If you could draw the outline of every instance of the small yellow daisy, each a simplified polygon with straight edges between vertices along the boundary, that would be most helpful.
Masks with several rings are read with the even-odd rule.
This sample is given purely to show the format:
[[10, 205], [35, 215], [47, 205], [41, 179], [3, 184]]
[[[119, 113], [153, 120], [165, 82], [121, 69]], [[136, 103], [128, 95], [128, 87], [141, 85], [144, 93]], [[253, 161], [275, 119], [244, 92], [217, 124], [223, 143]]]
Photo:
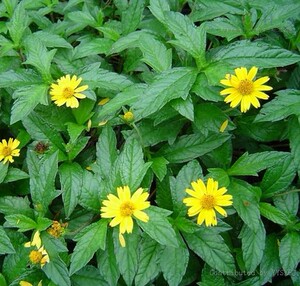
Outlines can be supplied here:
[[260, 103], [258, 99], [268, 100], [269, 96], [262, 91], [267, 91], [272, 90], [272, 87], [263, 84], [269, 81], [269, 77], [265, 76], [253, 81], [257, 73], [258, 69], [257, 67], [252, 67], [248, 73], [247, 69], [244, 67], [234, 69], [236, 75], [226, 74], [225, 79], [221, 79], [220, 83], [230, 88], [226, 88], [219, 93], [222, 95], [228, 95], [224, 100], [226, 103], [230, 103], [230, 107], [234, 108], [235, 107], [240, 104], [241, 106], [241, 112], [245, 112], [249, 110], [251, 105], [252, 105], [256, 108], [260, 107]]
[[232, 205], [232, 195], [224, 195], [228, 190], [224, 187], [218, 189], [218, 182], [213, 180], [212, 178], [209, 178], [207, 182], [207, 186], [205, 186], [204, 182], [200, 179], [191, 183], [193, 189], [187, 189], [185, 190], [191, 197], [183, 199], [183, 202], [189, 207], [188, 212], [189, 217], [198, 215], [197, 224], [201, 225], [205, 221], [206, 226], [217, 225], [217, 222], [215, 210], [226, 218], [227, 214], [226, 211], [221, 206], [228, 206]]
[[24, 244], [25, 247], [30, 247], [34, 246], [37, 248], [35, 249], [30, 251], [29, 257], [30, 261], [34, 264], [40, 264], [42, 268], [46, 263], [48, 263], [50, 261], [49, 256], [47, 252], [42, 244], [39, 231], [36, 231], [33, 237], [32, 241], [30, 241]]
[[4, 164], [8, 161], [12, 163], [14, 162], [13, 156], [20, 156], [20, 149], [17, 149], [20, 143], [17, 139], [9, 138], [8, 143], [4, 138], [0, 144], [0, 160], [1, 162], [4, 158], [3, 164]]
[[88, 85], [79, 86], [82, 80], [82, 78], [77, 78], [77, 76], [73, 74], [72, 79], [70, 75], [66, 75], [57, 80], [57, 84], [53, 83], [52, 85], [51, 83], [51, 89], [50, 91], [51, 99], [57, 106], [61, 106], [65, 104], [66, 104], [67, 107], [75, 108], [79, 108], [79, 103], [78, 99], [82, 99], [87, 97], [86, 96], [80, 92], [86, 91], [84, 90], [88, 89]]
[[132, 233], [133, 227], [133, 221], [132, 216], [144, 222], [148, 222], [149, 218], [147, 214], [142, 211], [150, 206], [150, 202], [146, 201], [148, 197], [148, 193], [144, 192], [142, 188], [140, 188], [131, 196], [130, 188], [127, 186], [117, 188], [117, 192], [118, 196], [111, 194], [107, 196], [108, 200], [103, 200], [103, 207], [101, 207], [101, 216], [104, 218], [113, 218], [110, 223], [110, 226], [113, 227], [119, 225], [119, 240], [122, 247], [126, 246], [125, 245], [125, 240], [123, 236], [124, 232]]

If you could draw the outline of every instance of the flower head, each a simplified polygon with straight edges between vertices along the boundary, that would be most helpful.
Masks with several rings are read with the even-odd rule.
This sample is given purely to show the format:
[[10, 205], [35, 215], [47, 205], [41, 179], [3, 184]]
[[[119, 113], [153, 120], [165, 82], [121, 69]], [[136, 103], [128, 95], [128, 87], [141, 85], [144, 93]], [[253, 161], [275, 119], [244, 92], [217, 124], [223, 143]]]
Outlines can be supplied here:
[[30, 261], [34, 264], [40, 264], [42, 268], [46, 263], [50, 262], [49, 257], [49, 256], [47, 252], [41, 244], [42, 244], [40, 237], [40, 232], [38, 231], [36, 231], [33, 237], [32, 241], [30, 241], [24, 244], [25, 247], [30, 247], [34, 246], [37, 248], [35, 249], [30, 251], [29, 257]]
[[31, 250], [29, 257], [30, 261], [34, 264], [40, 264], [42, 268], [46, 263], [48, 263], [50, 261], [49, 258], [49, 256], [47, 252], [44, 248], [43, 246], [36, 250]]
[[56, 238], [57, 238], [64, 234], [65, 230], [65, 228], [67, 225], [67, 223], [61, 223], [57, 221], [54, 220], [52, 224], [47, 230], [48, 233], [52, 236]]
[[8, 143], [4, 138], [0, 144], [0, 160], [1, 162], [4, 158], [3, 164], [4, 164], [8, 161], [12, 163], [14, 162], [13, 156], [20, 156], [20, 149], [17, 149], [20, 143], [17, 139], [9, 138]]
[[217, 222], [215, 210], [223, 216], [227, 216], [226, 211], [221, 206], [228, 206], [232, 205], [232, 195], [224, 195], [228, 190], [224, 187], [218, 189], [218, 182], [213, 180], [212, 178], [209, 178], [207, 182], [207, 186], [205, 186], [204, 182], [200, 179], [191, 183], [193, 189], [187, 189], [185, 190], [191, 197], [186, 198], [182, 201], [189, 207], [188, 212], [188, 216], [194, 216], [198, 215], [197, 222], [200, 225], [205, 221], [206, 226], [217, 225]]
[[148, 193], [144, 192], [142, 188], [140, 188], [131, 196], [130, 188], [127, 186], [117, 188], [117, 192], [118, 196], [111, 194], [107, 196], [108, 199], [103, 201], [103, 207], [101, 207], [101, 216], [104, 218], [113, 218], [110, 223], [110, 226], [113, 227], [119, 225], [119, 237], [120, 243], [124, 248], [125, 242], [123, 235], [126, 232], [131, 233], [133, 229], [133, 221], [132, 216], [144, 222], [148, 222], [149, 218], [147, 214], [142, 211], [150, 206], [150, 202], [146, 201], [148, 197]]
[[219, 93], [222, 95], [228, 95], [224, 100], [226, 103], [230, 103], [230, 107], [235, 107], [240, 104], [241, 106], [241, 112], [245, 112], [249, 110], [251, 105], [252, 105], [256, 108], [260, 107], [260, 103], [258, 99], [262, 99], [266, 100], [270, 97], [262, 91], [267, 91], [272, 90], [272, 87], [263, 84], [269, 80], [269, 76], [265, 76], [254, 81], [253, 81], [257, 73], [258, 69], [257, 67], [252, 67], [248, 73], [245, 67], [235, 68], [235, 75], [226, 74], [225, 78], [219, 82], [230, 88], [226, 88]]
[[66, 104], [67, 107], [75, 108], [79, 108], [79, 104], [78, 99], [82, 99], [87, 97], [83, 94], [81, 92], [86, 90], [87, 88], [88, 90], [88, 85], [79, 86], [82, 80], [82, 78], [78, 78], [78, 80], [76, 75], [73, 75], [71, 79], [70, 75], [66, 75], [57, 80], [57, 84], [53, 83], [52, 85], [51, 83], [51, 88], [50, 92], [51, 98], [57, 106], [61, 106], [65, 104]]
[[122, 117], [124, 120], [125, 121], [129, 123], [132, 123], [134, 120], [134, 115], [131, 111], [127, 111], [127, 113], [126, 111]]

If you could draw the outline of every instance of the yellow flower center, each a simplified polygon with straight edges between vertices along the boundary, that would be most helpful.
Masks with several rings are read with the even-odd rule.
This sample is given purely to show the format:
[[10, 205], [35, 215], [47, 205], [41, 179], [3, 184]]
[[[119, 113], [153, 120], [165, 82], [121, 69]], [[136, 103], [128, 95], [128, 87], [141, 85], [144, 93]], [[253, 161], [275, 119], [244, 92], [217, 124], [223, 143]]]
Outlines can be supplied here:
[[134, 204], [131, 202], [125, 202], [121, 204], [120, 209], [121, 214], [123, 217], [130, 216], [133, 214], [135, 207], [134, 209]]
[[63, 96], [66, 98], [71, 98], [74, 94], [74, 89], [69, 87], [65, 87], [63, 90]]
[[128, 122], [132, 122], [134, 120], [134, 116], [132, 112], [130, 111], [129, 111], [125, 113], [124, 116], [124, 120], [126, 120]]
[[208, 209], [206, 210], [212, 209], [215, 205], [215, 200], [214, 196], [210, 195], [204, 195], [201, 200], [201, 204], [203, 209]]
[[11, 155], [11, 148], [7, 146], [3, 148], [2, 151], [2, 155], [5, 157]]
[[243, 80], [241, 80], [239, 85], [237, 89], [238, 89], [239, 92], [243, 95], [248, 95], [252, 93], [253, 91], [253, 82], [247, 79]]
[[40, 262], [42, 259], [42, 253], [36, 250], [32, 250], [29, 255], [29, 258], [32, 263], [36, 264], [40, 263]]

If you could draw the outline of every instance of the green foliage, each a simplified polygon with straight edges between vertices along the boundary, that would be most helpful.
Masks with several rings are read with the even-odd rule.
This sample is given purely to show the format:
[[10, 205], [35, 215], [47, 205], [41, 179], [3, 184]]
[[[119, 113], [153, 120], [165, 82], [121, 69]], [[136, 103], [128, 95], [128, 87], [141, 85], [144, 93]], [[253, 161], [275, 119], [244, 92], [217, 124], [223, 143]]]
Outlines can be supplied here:
[[[248, 1], [218, 0], [118, 0], [110, 1], [80, 0], [2, 0], [0, 4], [0, 240], [0, 286], [19, 285], [20, 281], [51, 286], [90, 285], [110, 286], [193, 285], [209, 286], [238, 285], [299, 285], [300, 239], [299, 203], [300, 147], [300, 36], [300, 4], [298, 0]], [[38, 234], [50, 260], [42, 267], [32, 261], [35, 244], [25, 248]], [[202, 180], [206, 185], [214, 179], [219, 197], [203, 196]], [[231, 107], [220, 92], [226, 88], [221, 79], [231, 80]], [[237, 74], [237, 68], [246, 67], [248, 72], [254, 66], [258, 68], [255, 77]], [[250, 101], [250, 110], [242, 113], [239, 98]], [[74, 101], [79, 92], [79, 108], [67, 107], [64, 101]], [[65, 75], [77, 75], [78, 81], [61, 80]], [[260, 78], [271, 89], [265, 91], [259, 82], [251, 83]], [[124, 186], [130, 188], [130, 198], [121, 195]], [[19, 146], [4, 143], [11, 138], [20, 141]], [[210, 225], [208, 218], [216, 217], [217, 225]], [[269, 96], [264, 101], [257, 88]], [[193, 189], [197, 194], [192, 200]]]

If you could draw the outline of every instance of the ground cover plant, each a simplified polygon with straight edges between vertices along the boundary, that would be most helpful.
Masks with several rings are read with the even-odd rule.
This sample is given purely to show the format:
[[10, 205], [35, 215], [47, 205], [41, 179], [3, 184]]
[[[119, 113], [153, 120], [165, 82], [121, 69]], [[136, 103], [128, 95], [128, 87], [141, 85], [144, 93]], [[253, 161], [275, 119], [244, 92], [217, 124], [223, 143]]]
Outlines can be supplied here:
[[1, 0], [0, 5], [0, 263], [0, 285], [98, 286], [131, 285], [202, 285], [300, 285], [300, 274], [297, 267], [300, 260], [299, 205], [300, 143], [300, 4], [298, 0], [116, 0], [110, 1], [82, 0]]

